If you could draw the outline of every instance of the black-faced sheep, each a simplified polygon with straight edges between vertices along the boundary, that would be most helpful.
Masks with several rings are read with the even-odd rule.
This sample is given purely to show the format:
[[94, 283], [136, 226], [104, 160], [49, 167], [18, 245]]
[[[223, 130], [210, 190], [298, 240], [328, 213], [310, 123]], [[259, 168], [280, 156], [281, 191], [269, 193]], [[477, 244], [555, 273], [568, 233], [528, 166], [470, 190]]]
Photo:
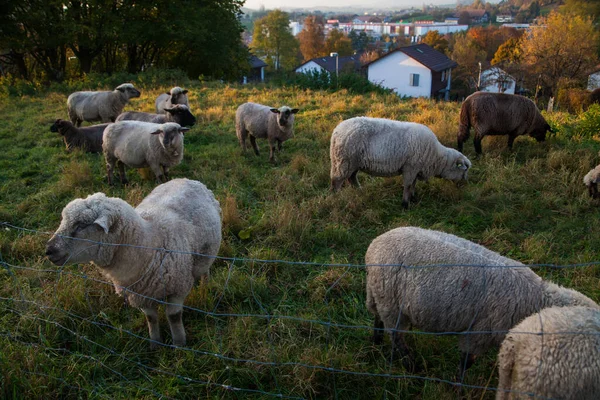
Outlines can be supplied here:
[[176, 104], [171, 108], [165, 109], [166, 114], [156, 114], [141, 112], [137, 112], [131, 111], [120, 114], [117, 118], [115, 122], [126, 120], [132, 120], [162, 124], [168, 122], [174, 122], [182, 126], [192, 126], [196, 123], [196, 119], [187, 105]]
[[482, 154], [481, 141], [487, 135], [508, 135], [508, 146], [511, 150], [516, 137], [522, 135], [529, 135], [539, 142], [545, 140], [547, 131], [554, 132], [540, 113], [534, 102], [523, 96], [500, 93], [476, 92], [466, 98], [461, 107], [460, 116], [459, 132], [457, 136], [458, 150], [463, 151], [463, 143], [469, 138], [471, 126], [475, 130], [474, 144], [477, 154]]
[[274, 161], [274, 155], [276, 147], [281, 152], [283, 142], [294, 136], [294, 116], [299, 110], [283, 106], [279, 108], [274, 108], [254, 103], [244, 103], [237, 108], [236, 115], [236, 133], [240, 144], [244, 152], [246, 151], [246, 139], [250, 135], [250, 141], [256, 155], [259, 155], [259, 150], [255, 140], [259, 138], [267, 139], [270, 147], [270, 161]]
[[65, 144], [67, 151], [71, 151], [78, 148], [91, 153], [98, 153], [102, 152], [102, 141], [104, 129], [109, 125], [107, 124], [101, 124], [77, 128], [70, 122], [58, 118], [50, 128], [50, 131], [59, 133], [63, 136], [63, 140]]
[[466, 180], [471, 161], [457, 150], [443, 146], [429, 128], [421, 124], [366, 117], [357, 117], [340, 122], [333, 132], [330, 147], [331, 169], [330, 174], [332, 191], [338, 191], [346, 179], [353, 185], [358, 187], [357, 173], [361, 171], [374, 176], [394, 176], [402, 174], [404, 183], [403, 206], [407, 208], [410, 200], [414, 197], [417, 179], [426, 180], [434, 176], [456, 181]]
[[221, 212], [219, 204], [210, 190], [200, 182], [184, 179], [176, 179], [158, 186], [135, 208], [119, 198], [110, 198], [99, 192], [86, 198], [73, 200], [63, 209], [61, 224], [47, 244], [46, 253], [51, 262], [57, 265], [92, 262], [114, 284], [116, 292], [126, 297], [130, 305], [140, 308], [146, 316], [153, 348], [161, 339], [157, 311], [160, 301], [167, 301], [166, 311], [174, 346], [184, 346], [186, 342], [185, 330], [182, 323], [182, 310], [184, 301], [196, 281], [207, 275], [221, 244]]
[[167, 108], [172, 108], [176, 104], [180, 104], [185, 105], [189, 107], [188, 97], [187, 96], [188, 90], [180, 87], [173, 87], [169, 92], [161, 94], [157, 98], [155, 102], [156, 112], [159, 114], [165, 114]]
[[100, 121], [104, 123], [113, 122], [122, 111], [124, 107], [131, 98], [135, 98], [140, 96], [140, 92], [134, 88], [132, 84], [127, 83], [120, 85], [113, 91], [99, 91], [101, 92], [85, 91], [72, 93], [68, 98], [67, 103], [69, 118], [73, 124], [79, 127], [83, 121], [93, 122], [94, 121]]

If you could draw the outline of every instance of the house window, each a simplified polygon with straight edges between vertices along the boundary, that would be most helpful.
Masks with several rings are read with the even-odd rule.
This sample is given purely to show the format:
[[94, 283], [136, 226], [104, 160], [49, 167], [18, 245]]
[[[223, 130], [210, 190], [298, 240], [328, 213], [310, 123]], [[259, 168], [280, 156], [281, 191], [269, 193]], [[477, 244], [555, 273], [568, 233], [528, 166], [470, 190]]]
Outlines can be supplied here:
[[410, 86], [417, 87], [419, 86], [419, 74], [410, 74]]
[[442, 71], [441, 77], [441, 81], [445, 81], [446, 77], [446, 71], [444, 71], [446, 70]]

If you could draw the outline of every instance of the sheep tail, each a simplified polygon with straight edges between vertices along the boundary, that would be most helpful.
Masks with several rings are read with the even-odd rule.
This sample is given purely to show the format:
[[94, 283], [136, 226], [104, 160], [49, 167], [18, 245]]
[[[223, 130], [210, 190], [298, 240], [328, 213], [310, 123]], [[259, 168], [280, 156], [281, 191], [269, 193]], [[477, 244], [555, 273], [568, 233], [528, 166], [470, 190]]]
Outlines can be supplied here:
[[469, 138], [470, 132], [470, 127], [471, 129], [470, 123], [469, 108], [467, 102], [464, 102], [461, 108], [459, 120], [459, 132], [457, 136], [457, 142], [458, 146], [457, 147], [459, 151], [463, 152], [463, 143]]

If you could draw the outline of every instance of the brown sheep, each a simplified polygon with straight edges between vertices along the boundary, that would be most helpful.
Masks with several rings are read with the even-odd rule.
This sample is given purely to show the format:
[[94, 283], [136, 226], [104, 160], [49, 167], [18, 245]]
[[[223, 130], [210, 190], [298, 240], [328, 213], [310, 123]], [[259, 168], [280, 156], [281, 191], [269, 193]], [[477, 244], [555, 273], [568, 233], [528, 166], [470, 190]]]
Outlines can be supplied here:
[[76, 148], [80, 148], [86, 152], [94, 153], [98, 153], [102, 152], [103, 130], [110, 124], [99, 124], [86, 127], [76, 127], [70, 122], [58, 118], [50, 128], [50, 131], [59, 133], [63, 136], [63, 140], [66, 146], [67, 151], [71, 151]]
[[513, 143], [517, 136], [528, 134], [539, 142], [545, 141], [546, 131], [554, 132], [540, 113], [534, 102], [523, 96], [500, 93], [476, 92], [466, 98], [461, 107], [459, 129], [457, 137], [459, 151], [463, 152], [463, 144], [469, 137], [469, 131], [472, 126], [475, 131], [474, 144], [477, 154], [482, 154], [481, 141], [485, 135], [509, 135], [508, 146], [511, 150]]

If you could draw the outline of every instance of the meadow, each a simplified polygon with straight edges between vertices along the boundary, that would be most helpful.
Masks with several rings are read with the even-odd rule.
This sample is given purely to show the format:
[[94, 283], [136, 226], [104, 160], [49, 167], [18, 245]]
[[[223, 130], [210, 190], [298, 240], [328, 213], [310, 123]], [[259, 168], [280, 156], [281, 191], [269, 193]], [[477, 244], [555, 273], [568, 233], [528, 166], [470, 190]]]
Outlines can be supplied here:
[[[185, 136], [185, 155], [182, 164], [171, 169], [171, 176], [200, 180], [214, 192], [223, 210], [223, 243], [208, 284], [196, 286], [187, 300], [183, 318], [189, 345], [183, 349], [165, 347], [150, 352], [145, 318], [141, 311], [128, 307], [93, 265], [53, 266], [44, 256], [46, 241], [60, 223], [62, 208], [73, 199], [97, 192], [124, 199], [135, 206], [155, 187], [153, 176], [128, 169], [129, 186], [107, 185], [103, 155], [66, 152], [60, 136], [48, 130], [56, 117], [66, 119], [66, 91], [53, 91], [33, 96], [0, 96], [0, 224], [0, 336], [0, 398], [270, 398], [274, 397], [353, 398], [492, 399], [497, 382], [496, 349], [477, 360], [465, 376], [463, 388], [445, 382], [460, 382], [455, 373], [460, 358], [455, 336], [410, 335], [424, 370], [413, 374], [396, 361], [389, 363], [390, 343], [375, 347], [370, 340], [372, 319], [365, 306], [365, 268], [322, 264], [363, 264], [367, 245], [377, 236], [398, 226], [418, 226], [456, 234], [527, 264], [569, 265], [600, 262], [600, 206], [588, 196], [581, 178], [600, 161], [600, 143], [594, 133], [582, 134], [578, 124], [589, 123], [589, 117], [556, 112], [546, 117], [558, 131], [541, 144], [528, 137], [517, 138], [512, 152], [506, 149], [506, 137], [483, 139], [483, 157], [476, 159], [471, 139], [464, 148], [473, 165], [466, 186], [438, 179], [417, 183], [418, 202], [402, 210], [402, 177], [377, 178], [358, 173], [362, 188], [345, 187], [338, 193], [329, 192], [329, 138], [334, 127], [344, 119], [362, 115], [428, 124], [444, 145], [455, 147], [460, 103], [400, 99], [392, 94], [353, 94], [343, 90], [335, 92], [197, 82], [186, 85], [197, 123]], [[276, 163], [269, 163], [267, 142], [259, 141], [261, 155], [243, 154], [235, 136], [234, 117], [237, 106], [247, 101], [300, 108], [295, 125], [296, 137], [285, 143]], [[590, 265], [567, 268], [536, 267], [536, 273], [600, 301], [599, 266]], [[154, 99], [172, 86], [142, 87], [142, 96], [126, 105], [126, 110], [154, 111]], [[171, 335], [161, 312], [161, 324], [168, 346]]]

